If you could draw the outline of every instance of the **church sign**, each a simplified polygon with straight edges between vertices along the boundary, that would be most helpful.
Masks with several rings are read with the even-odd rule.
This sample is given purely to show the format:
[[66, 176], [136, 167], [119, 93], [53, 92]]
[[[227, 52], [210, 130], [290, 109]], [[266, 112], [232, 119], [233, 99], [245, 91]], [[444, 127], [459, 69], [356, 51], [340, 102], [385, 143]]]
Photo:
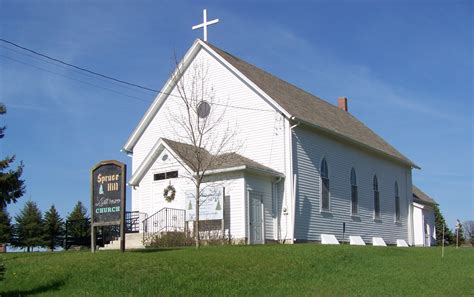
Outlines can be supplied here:
[[[205, 188], [201, 193], [199, 201], [200, 201], [199, 218], [200, 221], [209, 220], [223, 220], [223, 210], [224, 206], [223, 201], [223, 188]], [[196, 214], [196, 206], [195, 193], [191, 191], [185, 193], [186, 219], [188, 221], [194, 221]]]
[[120, 225], [121, 243], [122, 252], [122, 241], [124, 241], [125, 215], [126, 196], [125, 193], [126, 165], [114, 160], [109, 161], [103, 161], [97, 164], [91, 171], [91, 212], [92, 230], [91, 235], [92, 243], [92, 251], [95, 251], [95, 227], [101, 226]]

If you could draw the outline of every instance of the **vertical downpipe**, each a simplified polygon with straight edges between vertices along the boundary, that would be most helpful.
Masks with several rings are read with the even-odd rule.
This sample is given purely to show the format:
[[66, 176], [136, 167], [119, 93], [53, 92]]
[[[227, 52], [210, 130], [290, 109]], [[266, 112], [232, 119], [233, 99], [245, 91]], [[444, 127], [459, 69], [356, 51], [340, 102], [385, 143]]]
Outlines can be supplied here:
[[[292, 187], [291, 192], [292, 199], [291, 202], [291, 213], [288, 209], [288, 214], [292, 213], [291, 214], [292, 231], [291, 235], [292, 241], [291, 243], [294, 243], [295, 239], [294, 234], [295, 236], [295, 218], [296, 210], [295, 212], [296, 200], [296, 174], [294, 174], [293, 165], [293, 137], [292, 133], [293, 129], [299, 126], [301, 121], [297, 121], [294, 125], [290, 126], [289, 131], [289, 141], [290, 163], [290, 178], [291, 176], [290, 186]], [[297, 119], [294, 117], [290, 118], [295, 121]]]

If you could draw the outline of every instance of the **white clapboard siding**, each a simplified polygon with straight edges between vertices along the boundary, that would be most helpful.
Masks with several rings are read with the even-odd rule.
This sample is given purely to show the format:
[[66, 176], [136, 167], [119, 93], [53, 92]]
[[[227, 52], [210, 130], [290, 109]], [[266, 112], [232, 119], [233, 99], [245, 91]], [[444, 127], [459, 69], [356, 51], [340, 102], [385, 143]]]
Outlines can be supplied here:
[[[221, 105], [227, 105], [225, 113], [225, 121], [217, 128], [226, 129], [228, 125], [235, 128], [237, 135], [234, 141], [239, 148], [238, 153], [283, 173], [284, 167], [284, 157], [285, 142], [284, 129], [285, 121], [280, 114], [274, 111], [272, 107], [222, 64], [204, 50], [200, 50], [192, 63], [204, 64], [208, 70], [208, 87], [214, 88], [216, 101], [219, 105], [213, 105], [212, 109], [218, 113], [225, 107]], [[181, 131], [169, 119], [183, 107], [179, 102], [180, 99], [170, 95], [138, 141], [133, 150], [132, 175], [137, 169], [158, 139], [163, 137], [179, 141], [184, 141], [175, 135]], [[152, 203], [153, 196], [160, 196], [161, 185], [153, 187], [152, 182], [152, 171], [160, 166], [156, 165], [145, 176], [138, 189], [132, 191], [132, 209], [141, 211], [145, 209], [148, 214], [152, 210], [159, 210], [163, 203]], [[245, 236], [245, 221], [237, 221], [238, 216], [231, 216], [231, 222], [232, 228], [238, 236]], [[233, 199], [230, 203], [245, 206], [245, 200], [242, 196], [242, 201]], [[178, 96], [177, 89], [172, 89], [171, 94]], [[180, 202], [176, 201], [173, 205], [178, 206]], [[192, 68], [194, 64], [191, 64], [188, 69]], [[244, 217], [243, 212], [240, 218]], [[239, 211], [238, 206], [235, 211]]]
[[[320, 240], [320, 233], [335, 234], [337, 238], [342, 239], [342, 224], [346, 223], [346, 236], [359, 235], [367, 242], [371, 242], [372, 237], [382, 237], [392, 244], [396, 243], [396, 239], [403, 239], [408, 240], [408, 219], [409, 197], [407, 193], [411, 193], [411, 180], [410, 169], [374, 155], [348, 144], [314, 132], [314, 130], [299, 127], [294, 130], [293, 139], [294, 153], [293, 158], [294, 166], [293, 170], [298, 175], [295, 212], [295, 239], [300, 240]], [[331, 212], [325, 213], [320, 211], [320, 165], [323, 158], [327, 160], [330, 182], [330, 202]], [[359, 204], [359, 213], [357, 217], [351, 217], [351, 200], [350, 171], [354, 166], [357, 177]], [[374, 174], [377, 174], [380, 194], [381, 219], [376, 222], [373, 218], [373, 197], [372, 182]], [[394, 186], [396, 180], [399, 186], [401, 218], [399, 222], [395, 222], [395, 207]]]
[[274, 222], [272, 214], [273, 202], [272, 196], [271, 179], [267, 177], [258, 176], [256, 175], [247, 174], [245, 179], [247, 184], [247, 190], [256, 192], [262, 195], [263, 204], [264, 222], [264, 238], [267, 240], [274, 240]]
[[[195, 192], [194, 183], [188, 178], [189, 174], [174, 158], [167, 150], [164, 150], [141, 181], [139, 186], [134, 191], [135, 197], [138, 197], [138, 211], [151, 215], [165, 207], [181, 209], [185, 209], [185, 195], [187, 191]], [[228, 224], [226, 228], [229, 229], [232, 237], [238, 239], [245, 238], [245, 223], [239, 219], [245, 215], [245, 198], [241, 190], [244, 186], [242, 173], [231, 173], [219, 176], [219, 180], [211, 179], [208, 180], [201, 186], [204, 187], [212, 182], [214, 186], [225, 187], [226, 191], [226, 203], [224, 207], [227, 212], [226, 216]], [[178, 170], [178, 178], [154, 181], [152, 176], [156, 173], [167, 172], [175, 170]], [[175, 199], [171, 202], [167, 202], [164, 198], [163, 191], [171, 183], [176, 189], [176, 194]], [[165, 162], [161, 159], [164, 154], [169, 155]]]
[[[223, 130], [229, 126], [236, 129], [237, 135], [234, 141], [240, 148], [238, 153], [283, 173], [284, 163], [284, 119], [264, 100], [227, 68], [203, 49], [201, 49], [185, 73], [185, 76], [195, 63], [204, 64], [208, 71], [207, 86], [215, 91], [215, 100], [219, 105], [213, 105], [211, 112], [219, 114], [225, 108], [224, 122], [217, 128]], [[179, 141], [176, 135], [181, 133], [179, 129], [170, 119], [173, 114], [178, 114], [183, 108], [179, 98], [173, 97], [179, 95], [175, 87], [167, 99], [136, 144], [133, 150], [133, 170], [139, 166], [158, 138], [163, 137]]]

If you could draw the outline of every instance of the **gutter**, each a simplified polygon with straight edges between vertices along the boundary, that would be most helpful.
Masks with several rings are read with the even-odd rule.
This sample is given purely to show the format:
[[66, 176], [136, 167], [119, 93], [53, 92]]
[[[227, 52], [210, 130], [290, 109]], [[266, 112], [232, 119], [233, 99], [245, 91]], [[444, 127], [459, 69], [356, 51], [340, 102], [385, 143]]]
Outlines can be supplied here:
[[[292, 223], [292, 239], [293, 237], [292, 243], [296, 240], [294, 237], [295, 230], [296, 212], [295, 208], [296, 206], [296, 174], [294, 174], [293, 167], [293, 149], [292, 130], [298, 127], [301, 123], [297, 118], [291, 116], [291, 120], [293, 120], [297, 122], [293, 125], [289, 127], [289, 143], [290, 149], [289, 147], [290, 155], [290, 174], [291, 196], [291, 211], [292, 215], [291, 219]], [[288, 232], [288, 227], [287, 230], [286, 232]], [[285, 238], [286, 240], [286, 235]]]
[[296, 121], [299, 123], [301, 123], [305, 125], [322, 131], [327, 133], [338, 137], [355, 145], [360, 146], [371, 151], [378, 153], [392, 160], [396, 161], [405, 165], [409, 165], [411, 168], [420, 169], [422, 168], [420, 167], [408, 159], [406, 160], [396, 157], [378, 149], [361, 142], [339, 133], [312, 123], [299, 119], [295, 117], [291, 117], [291, 120]]

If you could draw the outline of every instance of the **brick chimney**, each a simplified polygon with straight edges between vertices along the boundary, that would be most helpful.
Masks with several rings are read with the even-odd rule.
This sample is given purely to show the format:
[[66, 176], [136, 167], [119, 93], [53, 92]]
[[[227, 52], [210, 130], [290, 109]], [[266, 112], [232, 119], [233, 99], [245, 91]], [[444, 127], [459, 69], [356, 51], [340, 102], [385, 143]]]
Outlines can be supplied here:
[[348, 106], [347, 99], [348, 101], [347, 97], [339, 97], [338, 100], [338, 108], [339, 108], [347, 112], [348, 110]]

